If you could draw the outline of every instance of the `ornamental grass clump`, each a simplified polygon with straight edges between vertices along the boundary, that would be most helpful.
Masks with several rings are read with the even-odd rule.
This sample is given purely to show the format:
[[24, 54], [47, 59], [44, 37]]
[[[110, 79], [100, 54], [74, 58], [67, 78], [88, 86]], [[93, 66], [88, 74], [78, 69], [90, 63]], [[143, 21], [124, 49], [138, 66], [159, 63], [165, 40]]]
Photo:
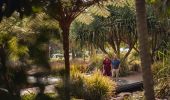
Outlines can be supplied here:
[[167, 98], [165, 97], [170, 96], [170, 61], [169, 63], [170, 59], [170, 52], [169, 55], [163, 55], [165, 56], [162, 61], [158, 61], [153, 64], [152, 69], [154, 77], [155, 87], [155, 91], [156, 97], [161, 98]]
[[110, 98], [114, 93], [116, 85], [109, 77], [106, 77], [101, 74], [101, 72], [97, 71], [95, 72], [91, 76], [85, 77], [84, 88], [85, 86], [85, 92], [84, 99], [87, 100], [105, 100]]
[[169, 61], [165, 61], [165, 62], [163, 65], [162, 62], [160, 62], [154, 63], [153, 68], [153, 72], [155, 84], [155, 92], [157, 97], [160, 98], [166, 98], [166, 96], [170, 96], [170, 65]]
[[103, 76], [101, 72], [97, 71], [96, 71], [90, 75], [88, 75], [88, 76], [84, 74], [77, 70], [76, 66], [72, 66], [71, 71], [71, 95], [73, 98], [89, 100], [105, 100], [109, 98], [114, 94], [116, 85], [115, 82], [114, 82], [108, 77]]
[[71, 88], [70, 86], [71, 90], [71, 95], [77, 98], [83, 98], [84, 92], [84, 86], [83, 88], [84, 82], [84, 74], [80, 72], [79, 68], [78, 70], [76, 66], [72, 66], [71, 69], [71, 83], [70, 81]]

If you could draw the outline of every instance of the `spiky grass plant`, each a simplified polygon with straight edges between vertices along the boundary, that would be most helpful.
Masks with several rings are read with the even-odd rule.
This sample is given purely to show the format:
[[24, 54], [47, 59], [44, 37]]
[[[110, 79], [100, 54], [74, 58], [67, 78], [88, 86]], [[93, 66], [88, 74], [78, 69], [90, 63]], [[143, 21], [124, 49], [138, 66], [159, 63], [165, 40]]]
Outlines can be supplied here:
[[109, 98], [114, 92], [116, 84], [108, 77], [103, 76], [101, 72], [97, 71], [95, 73], [90, 76], [85, 78], [85, 99], [88, 100], [104, 100]]

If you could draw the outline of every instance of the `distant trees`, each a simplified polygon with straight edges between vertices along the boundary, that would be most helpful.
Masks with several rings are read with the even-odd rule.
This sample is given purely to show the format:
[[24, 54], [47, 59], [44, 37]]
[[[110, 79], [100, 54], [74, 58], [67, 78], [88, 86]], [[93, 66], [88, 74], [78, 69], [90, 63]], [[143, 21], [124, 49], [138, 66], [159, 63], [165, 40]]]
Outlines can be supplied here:
[[[137, 39], [136, 26], [135, 27], [136, 22], [135, 20], [134, 13], [131, 9], [131, 8], [126, 5], [122, 6], [124, 7], [110, 6], [108, 7], [108, 11], [110, 11], [110, 16], [109, 16], [106, 18], [105, 18], [101, 16], [97, 16], [93, 17], [95, 18], [93, 22], [89, 25], [87, 25], [79, 23], [75, 23], [75, 26], [73, 27], [76, 27], [74, 31], [75, 31], [77, 40], [81, 42], [79, 43], [82, 43], [82, 45], [86, 43], [93, 45], [93, 46], [101, 49], [104, 53], [108, 53], [108, 51], [106, 49], [107, 46], [110, 46], [113, 50], [116, 55], [120, 58], [120, 48], [122, 47], [122, 43], [123, 44], [129, 48], [128, 52], [124, 55], [123, 60], [124, 58], [125, 60], [133, 48], [134, 49], [137, 43]], [[77, 25], [78, 24], [80, 25]]]
[[[134, 6], [129, 6], [128, 3], [123, 4], [125, 5], [120, 6], [116, 6], [116, 5], [107, 7], [109, 12], [110, 12], [110, 16], [106, 18], [105, 18], [101, 16], [97, 16], [93, 17], [95, 18], [93, 22], [88, 25], [79, 23], [80, 22], [75, 22], [72, 27], [77, 27], [73, 30], [75, 31], [77, 40], [81, 43], [81, 45], [87, 44], [92, 45], [97, 48], [101, 49], [104, 53], [108, 53], [106, 49], [107, 46], [109, 45], [117, 56], [120, 57], [120, 48], [122, 47], [122, 44], [129, 49], [127, 53], [123, 55], [124, 57], [121, 56], [124, 60], [127, 58], [131, 51], [131, 50], [135, 50], [138, 54], [139, 52], [138, 45], [138, 41], [136, 25], [136, 21], [135, 17]], [[152, 62], [154, 62], [158, 57], [158, 52], [162, 52], [162, 47], [166, 48], [166, 46], [165, 46], [168, 41], [168, 35], [169, 33], [167, 31], [166, 26], [168, 26], [169, 21], [165, 22], [168, 24], [163, 24], [160, 20], [154, 13], [154, 9], [149, 4], [147, 7], [147, 15], [148, 35], [150, 39], [149, 42], [152, 48], [151, 49], [151, 54]]]

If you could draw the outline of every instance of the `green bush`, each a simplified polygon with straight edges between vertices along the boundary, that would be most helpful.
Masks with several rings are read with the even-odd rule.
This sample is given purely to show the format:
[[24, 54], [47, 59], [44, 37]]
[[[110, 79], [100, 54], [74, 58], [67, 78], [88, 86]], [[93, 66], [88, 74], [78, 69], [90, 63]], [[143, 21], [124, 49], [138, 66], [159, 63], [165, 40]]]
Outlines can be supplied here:
[[31, 94], [26, 94], [21, 97], [21, 100], [56, 100], [56, 94], [54, 93], [38, 94], [37, 95], [33, 93], [29, 93]]
[[22, 99], [23, 100], [35, 100], [36, 96], [36, 94], [32, 93], [28, 94], [26, 94], [21, 97]]
[[114, 94], [116, 84], [109, 78], [104, 76], [99, 72], [96, 71], [95, 73], [88, 77], [85, 77], [85, 84], [84, 82], [85, 90], [85, 95], [84, 99], [87, 100], [104, 100], [109, 99], [109, 97], [113, 94]]
[[141, 71], [140, 61], [136, 60], [135, 60], [129, 63], [129, 69], [130, 71], [134, 71], [138, 72]]
[[153, 64], [152, 68], [154, 77], [155, 85], [156, 96], [160, 98], [165, 98], [166, 96], [170, 96], [170, 83], [169, 85], [170, 81], [170, 61], [169, 63], [170, 57], [169, 57], [166, 59], [162, 61], [164, 62], [160, 61], [159, 61]]
[[84, 90], [84, 86], [83, 88], [84, 82], [84, 74], [80, 72], [80, 71], [76, 66], [72, 66], [71, 69], [71, 83], [70, 81], [71, 86], [72, 87], [70, 87], [72, 92], [70, 93], [77, 98], [83, 98]]
[[83, 64], [74, 63], [73, 65], [72, 63], [71, 69], [74, 69], [74, 71], [76, 67], [76, 70], [80, 71], [82, 73], [86, 73], [87, 71], [87, 65]]
[[73, 97], [81, 99], [90, 100], [104, 100], [108, 98], [113, 94], [114, 94], [116, 84], [109, 78], [104, 76], [99, 72], [93, 72], [95, 73], [89, 76], [86, 76], [86, 75], [79, 72], [75, 69], [71, 71], [71, 93]]
[[122, 62], [121, 61], [120, 68], [119, 73], [120, 71], [119, 76], [127, 76], [129, 71], [128, 65], [126, 61]]
[[91, 61], [91, 62], [87, 69], [88, 72], [94, 71], [94, 69], [102, 69], [103, 61], [103, 56], [96, 56], [92, 58]]
[[140, 58], [138, 57], [140, 57], [138, 53], [139, 52], [137, 52], [133, 50], [132, 50], [130, 55], [129, 55], [127, 60], [130, 72], [131, 71], [138, 71], [136, 72], [141, 71], [141, 66], [140, 65], [141, 61], [140, 63]]

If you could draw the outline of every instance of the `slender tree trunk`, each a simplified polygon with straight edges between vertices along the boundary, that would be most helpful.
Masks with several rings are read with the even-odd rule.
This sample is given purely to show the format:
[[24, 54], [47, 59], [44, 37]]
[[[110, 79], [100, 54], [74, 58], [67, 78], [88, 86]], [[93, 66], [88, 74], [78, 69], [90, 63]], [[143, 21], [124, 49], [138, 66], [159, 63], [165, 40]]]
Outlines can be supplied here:
[[94, 46], [92, 44], [91, 46], [91, 52], [90, 59], [93, 59], [96, 55], [96, 50]]
[[69, 53], [69, 29], [70, 25], [64, 25], [68, 23], [63, 24], [62, 22], [61, 28], [63, 32], [62, 31], [63, 39], [63, 47], [64, 53], [65, 67], [65, 73], [64, 80], [65, 94], [65, 100], [70, 100], [70, 68]]
[[141, 62], [143, 74], [143, 79], [145, 94], [146, 100], [155, 100], [154, 94], [153, 83], [153, 78], [151, 70], [151, 63], [150, 48], [149, 44], [148, 33], [147, 24], [146, 15], [145, 0], [136, 0], [136, 5], [137, 21], [137, 29], [139, 40], [139, 44], [140, 52]]
[[128, 52], [126, 53], [122, 60], [123, 63], [127, 58], [131, 52], [132, 50], [132, 48], [129, 48]]
[[118, 43], [117, 48], [117, 56], [120, 60], [120, 43]]
[[72, 47], [72, 60], [74, 60], [76, 58], [75, 53], [75, 51]]

